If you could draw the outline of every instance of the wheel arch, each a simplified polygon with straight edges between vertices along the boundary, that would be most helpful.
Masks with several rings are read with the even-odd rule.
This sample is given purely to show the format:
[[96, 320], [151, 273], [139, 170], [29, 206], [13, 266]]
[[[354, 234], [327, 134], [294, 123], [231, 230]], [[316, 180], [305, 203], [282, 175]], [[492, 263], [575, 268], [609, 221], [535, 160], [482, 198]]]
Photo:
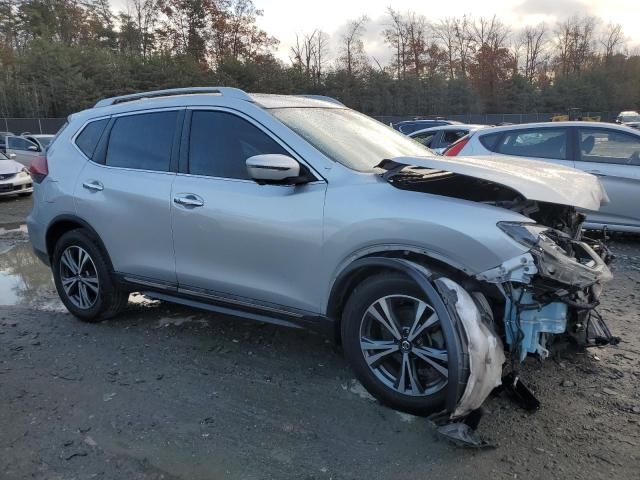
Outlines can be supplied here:
[[[451, 299], [439, 292], [438, 280], [434, 278], [433, 269], [429, 267], [430, 258], [410, 258], [395, 256], [388, 256], [372, 255], [355, 260], [341, 271], [332, 288], [332, 295], [339, 295], [343, 302], [348, 298], [347, 293], [360, 281], [370, 275], [386, 272], [397, 272], [407, 276], [423, 291], [431, 303], [439, 317], [444, 320], [441, 323], [447, 344], [448, 358], [448, 364], [457, 368], [451, 368], [447, 389], [445, 407], [447, 411], [453, 412], [464, 389], [464, 383], [461, 377], [464, 366], [465, 351], [458, 334], [459, 326], [453, 305], [450, 305]], [[335, 318], [341, 318], [338, 312]], [[445, 266], [449, 271], [451, 266]]]
[[113, 266], [110, 257], [106, 248], [100, 237], [96, 231], [88, 222], [81, 218], [74, 215], [60, 215], [52, 220], [47, 228], [45, 235], [47, 254], [51, 261], [57, 241], [66, 233], [76, 229], [82, 229], [88, 232], [90, 236], [97, 244], [104, 254], [110, 271], [113, 271]]

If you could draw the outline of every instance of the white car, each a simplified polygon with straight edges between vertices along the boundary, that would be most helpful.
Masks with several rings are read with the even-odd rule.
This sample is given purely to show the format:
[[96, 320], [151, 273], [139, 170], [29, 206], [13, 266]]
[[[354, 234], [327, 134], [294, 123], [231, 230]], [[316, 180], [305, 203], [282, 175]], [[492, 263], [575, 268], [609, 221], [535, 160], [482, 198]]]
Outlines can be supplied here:
[[446, 125], [421, 129], [407, 135], [435, 152], [440, 154], [453, 143], [471, 132], [487, 127], [486, 125], [462, 124], [456, 124], [452, 125]]
[[[579, 169], [598, 176], [608, 194], [609, 202], [597, 211], [584, 211], [587, 216], [584, 228], [597, 229], [606, 228], [613, 231], [640, 233], [640, 137], [640, 131], [625, 126], [596, 122], [573, 121], [524, 124], [488, 128], [473, 132], [449, 147], [443, 154], [449, 156], [479, 157], [486, 156], [498, 156], [506, 162], [514, 162], [520, 158], [543, 161]], [[576, 186], [568, 183], [567, 191]]]
[[27, 196], [33, 194], [33, 183], [30, 175], [26, 168], [18, 162], [11, 160], [4, 154], [0, 152], [0, 197], [13, 195]]

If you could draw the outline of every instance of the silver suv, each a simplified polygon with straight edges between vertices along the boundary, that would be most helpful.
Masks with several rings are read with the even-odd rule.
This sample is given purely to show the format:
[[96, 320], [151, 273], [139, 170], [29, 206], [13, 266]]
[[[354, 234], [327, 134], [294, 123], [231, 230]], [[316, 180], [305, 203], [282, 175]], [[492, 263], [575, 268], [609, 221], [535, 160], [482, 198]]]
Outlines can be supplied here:
[[607, 249], [598, 242], [580, 238], [582, 217], [575, 208], [597, 209], [607, 196], [595, 176], [566, 167], [514, 159], [506, 163], [490, 158], [480, 160], [438, 157], [418, 143], [330, 98], [249, 94], [233, 88], [192, 88], [137, 94], [102, 100], [91, 109], [72, 115], [45, 154], [32, 162], [30, 170], [36, 184], [34, 207], [28, 219], [29, 234], [38, 257], [51, 266], [59, 295], [71, 314], [90, 323], [113, 316], [125, 307], [130, 292], [139, 291], [152, 298], [287, 326], [309, 328], [337, 336], [358, 379], [377, 399], [400, 410], [421, 414], [445, 411], [455, 419], [477, 409], [492, 389], [501, 383], [506, 349], [516, 363], [530, 354], [546, 358], [554, 335], [567, 334], [584, 343], [606, 342], [610, 334], [595, 311], [602, 284], [610, 278]]

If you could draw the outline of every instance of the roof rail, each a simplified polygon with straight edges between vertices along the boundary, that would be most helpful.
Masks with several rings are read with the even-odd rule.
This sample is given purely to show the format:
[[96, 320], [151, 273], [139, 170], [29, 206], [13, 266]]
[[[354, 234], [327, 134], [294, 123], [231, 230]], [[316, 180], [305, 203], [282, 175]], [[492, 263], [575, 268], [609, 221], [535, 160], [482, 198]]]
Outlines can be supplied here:
[[336, 99], [332, 97], [322, 95], [308, 94], [301, 94], [295, 96], [301, 97], [319, 100], [328, 102], [342, 106], [346, 106], [343, 103]]
[[179, 88], [159, 90], [143, 92], [108, 98], [98, 101], [93, 108], [103, 107], [133, 101], [144, 99], [148, 99], [178, 95], [184, 95], [207, 94], [220, 95], [247, 101], [254, 102], [247, 93], [240, 89], [229, 87], [190, 87], [186, 88]]

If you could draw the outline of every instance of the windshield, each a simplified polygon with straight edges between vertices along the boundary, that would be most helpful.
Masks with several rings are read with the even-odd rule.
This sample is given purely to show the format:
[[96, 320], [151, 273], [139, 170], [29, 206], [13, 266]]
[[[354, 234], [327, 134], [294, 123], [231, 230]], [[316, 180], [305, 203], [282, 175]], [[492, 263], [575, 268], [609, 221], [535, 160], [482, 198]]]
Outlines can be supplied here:
[[403, 156], [433, 156], [435, 153], [413, 140], [369, 117], [349, 109], [325, 108], [278, 108], [269, 110], [273, 115], [328, 157], [354, 170], [365, 172], [371, 171], [383, 160]]
[[621, 121], [624, 122], [633, 122], [640, 121], [640, 115], [624, 115], [622, 116], [621, 117]]

